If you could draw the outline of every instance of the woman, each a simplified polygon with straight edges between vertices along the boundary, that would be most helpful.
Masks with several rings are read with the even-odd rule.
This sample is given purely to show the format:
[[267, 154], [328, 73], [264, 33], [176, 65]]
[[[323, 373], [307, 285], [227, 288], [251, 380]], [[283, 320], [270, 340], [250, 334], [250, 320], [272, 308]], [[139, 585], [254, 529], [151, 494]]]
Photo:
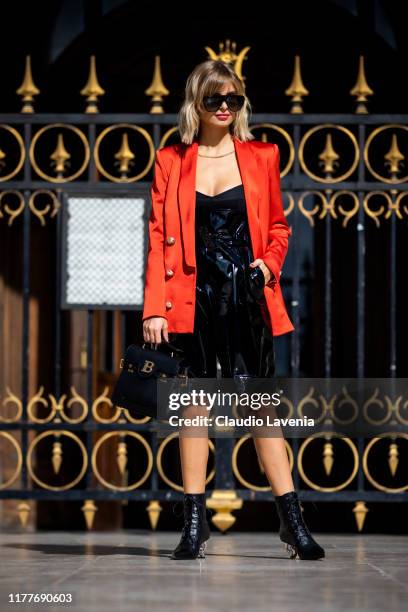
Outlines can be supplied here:
[[[145, 342], [157, 344], [165, 341], [180, 346], [196, 377], [217, 377], [217, 358], [223, 376], [236, 378], [273, 377], [275, 369], [273, 336], [291, 332], [294, 328], [287, 314], [280, 287], [280, 275], [291, 232], [284, 215], [280, 192], [279, 151], [277, 145], [255, 141], [248, 127], [249, 102], [242, 82], [231, 67], [222, 61], [208, 60], [198, 65], [188, 77], [185, 90], [185, 99], [179, 114], [180, 144], [165, 147], [157, 152], [151, 195], [152, 209], [149, 224], [149, 244], [144, 297], [143, 334]], [[279, 534], [293, 558], [316, 559], [324, 556], [324, 551], [314, 540], [304, 522], [292, 479], [283, 437], [254, 437], [256, 450], [273, 492], [280, 520]], [[181, 431], [179, 437], [183, 481], [184, 525], [180, 541], [172, 555], [172, 559], [203, 558], [206, 542], [210, 535], [205, 508], [205, 484], [208, 454], [208, 436], [190, 437]]]

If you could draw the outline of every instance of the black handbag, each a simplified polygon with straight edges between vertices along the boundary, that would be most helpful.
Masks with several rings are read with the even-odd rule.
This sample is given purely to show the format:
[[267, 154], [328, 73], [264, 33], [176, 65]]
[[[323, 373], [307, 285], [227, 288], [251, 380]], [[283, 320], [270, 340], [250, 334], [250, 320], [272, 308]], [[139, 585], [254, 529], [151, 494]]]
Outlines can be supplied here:
[[[157, 402], [158, 398], [157, 388], [161, 381], [165, 383], [169, 392], [186, 387], [188, 378], [193, 376], [190, 366], [185, 363], [185, 359], [182, 354], [184, 351], [172, 345], [168, 342], [163, 342], [159, 345], [166, 350], [164, 351], [157, 348], [145, 349], [145, 342], [141, 347], [135, 344], [129, 345], [120, 363], [121, 371], [110, 399], [114, 405], [127, 409], [132, 417], [139, 419], [147, 416], [157, 418], [158, 414]], [[174, 352], [179, 354], [174, 356]]]

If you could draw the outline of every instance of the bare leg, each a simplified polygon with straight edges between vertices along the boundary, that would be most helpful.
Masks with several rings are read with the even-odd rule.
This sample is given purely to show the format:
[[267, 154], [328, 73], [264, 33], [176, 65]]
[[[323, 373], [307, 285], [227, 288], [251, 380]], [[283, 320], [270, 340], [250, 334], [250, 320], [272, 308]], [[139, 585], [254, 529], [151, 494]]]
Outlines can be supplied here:
[[[204, 426], [182, 426], [179, 432], [179, 442], [181, 466], [182, 470], [183, 488], [185, 494], [190, 493], [204, 493], [209, 452], [208, 435], [208, 427]], [[208, 416], [208, 412], [202, 407], [197, 407], [189, 406], [182, 416], [190, 419], [196, 416]]]
[[254, 436], [254, 442], [260, 463], [262, 465], [274, 495], [281, 495], [294, 490], [294, 486], [291, 474], [289, 462], [285, 445], [285, 441], [283, 437], [258, 437]]
[[209, 445], [208, 447], [208, 438], [199, 438], [185, 437], [179, 436], [180, 456], [182, 469], [183, 487], [184, 493], [205, 493], [206, 470], [207, 468]]

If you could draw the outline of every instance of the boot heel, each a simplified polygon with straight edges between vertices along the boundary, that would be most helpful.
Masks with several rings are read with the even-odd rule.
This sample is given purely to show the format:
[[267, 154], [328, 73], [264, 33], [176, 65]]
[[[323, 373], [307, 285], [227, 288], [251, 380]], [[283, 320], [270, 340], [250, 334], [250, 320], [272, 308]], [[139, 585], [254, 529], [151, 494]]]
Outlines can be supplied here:
[[207, 547], [207, 540], [201, 543], [199, 550], [198, 558], [205, 558], [205, 551]]
[[290, 559], [298, 559], [300, 558], [296, 547], [289, 544], [285, 543], [284, 547], [285, 547], [286, 552], [288, 552]]

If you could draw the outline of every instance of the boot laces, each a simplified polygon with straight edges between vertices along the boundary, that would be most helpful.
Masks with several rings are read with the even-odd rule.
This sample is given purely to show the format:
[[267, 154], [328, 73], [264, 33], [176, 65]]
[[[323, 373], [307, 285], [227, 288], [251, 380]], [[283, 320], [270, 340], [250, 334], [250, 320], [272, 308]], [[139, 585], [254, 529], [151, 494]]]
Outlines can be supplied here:
[[296, 528], [301, 536], [312, 537], [304, 521], [302, 512], [299, 504], [296, 499], [291, 499], [288, 508], [288, 512], [291, 518], [291, 523], [296, 526]]
[[[176, 508], [181, 504], [183, 504], [182, 500], [179, 500], [173, 504], [172, 509], [172, 513], [178, 518], [182, 516], [184, 512], [184, 511], [183, 507], [180, 512], [176, 512]], [[211, 518], [215, 512], [213, 509], [209, 508], [206, 507], [205, 504], [201, 504], [201, 502], [197, 501], [193, 502], [201, 506], [205, 506], [205, 512], [209, 514]]]
[[[199, 513], [204, 514], [204, 520], [206, 520], [205, 513], [205, 502], [204, 504], [198, 500], [192, 500], [191, 498], [187, 498], [187, 500], [184, 506], [184, 524], [182, 530], [182, 538], [189, 538], [193, 537], [191, 531], [192, 528], [198, 529], [199, 521]], [[196, 507], [193, 511], [191, 508], [195, 506]], [[201, 512], [204, 507], [204, 513]]]

